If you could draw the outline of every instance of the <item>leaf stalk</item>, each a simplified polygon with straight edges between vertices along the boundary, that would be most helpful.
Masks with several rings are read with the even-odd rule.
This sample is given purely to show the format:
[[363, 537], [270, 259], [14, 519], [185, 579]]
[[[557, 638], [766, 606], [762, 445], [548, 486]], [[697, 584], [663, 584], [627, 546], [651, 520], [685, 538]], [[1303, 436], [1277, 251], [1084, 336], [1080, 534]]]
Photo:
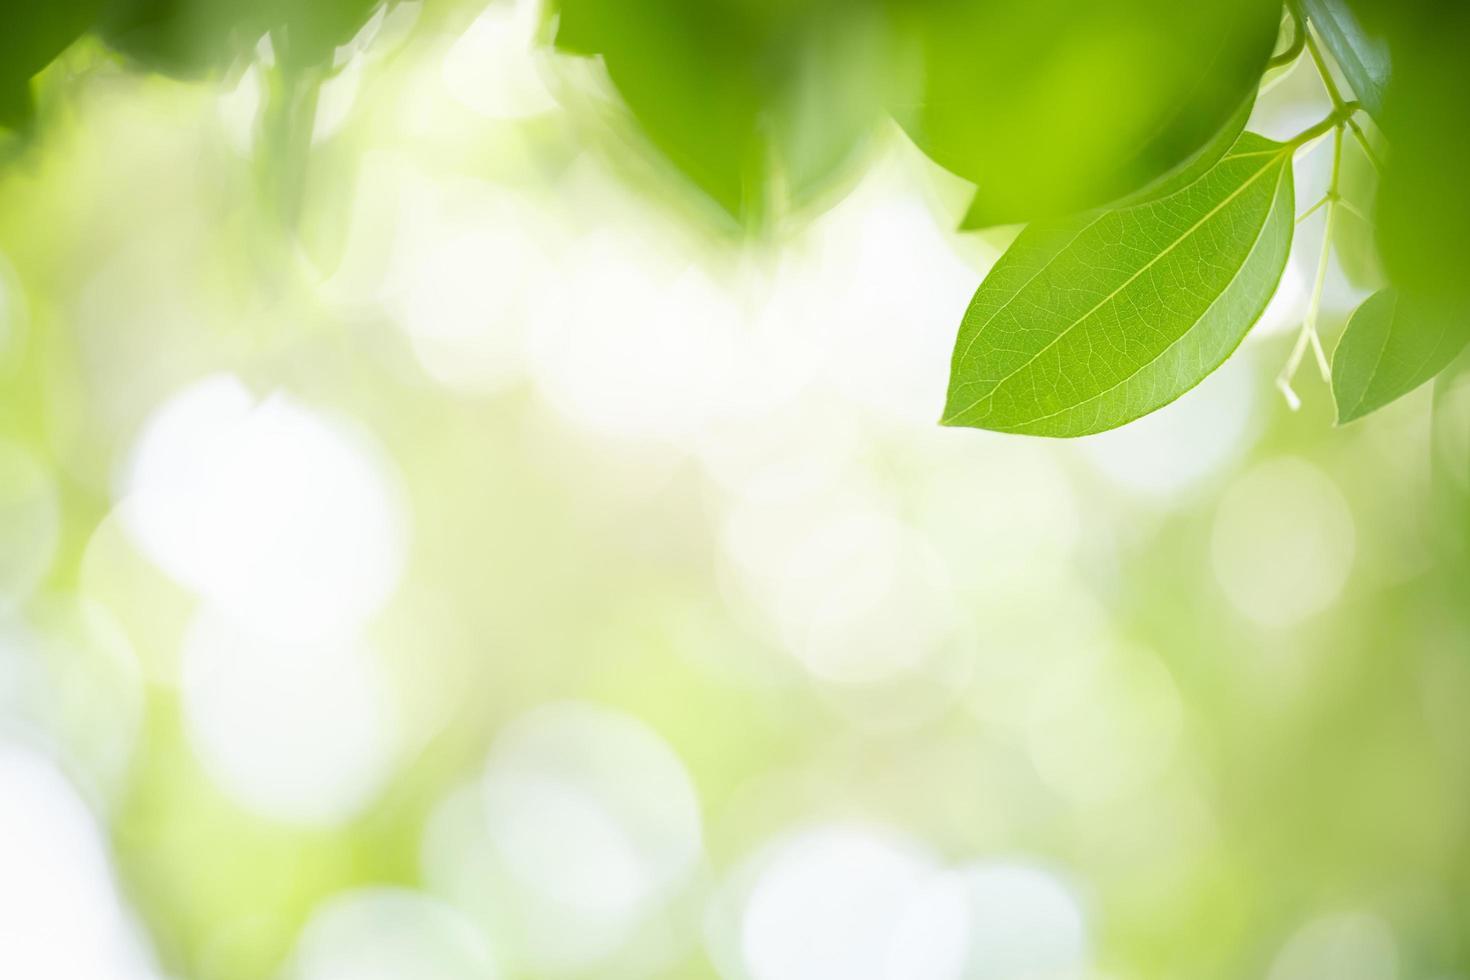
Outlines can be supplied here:
[[1303, 218], [1325, 205], [1324, 238], [1306, 314], [1296, 342], [1276, 383], [1292, 411], [1300, 409], [1301, 401], [1291, 385], [1307, 350], [1311, 349], [1320, 374], [1325, 382], [1331, 384], [1331, 365], [1320, 339], [1318, 324], [1331, 253], [1333, 227], [1338, 207], [1341, 203], [1340, 185], [1344, 122], [1347, 117], [1342, 114], [1353, 104], [1345, 103], [1328, 119], [1333, 122], [1333, 161], [1329, 189], [1320, 202], [1309, 210]]

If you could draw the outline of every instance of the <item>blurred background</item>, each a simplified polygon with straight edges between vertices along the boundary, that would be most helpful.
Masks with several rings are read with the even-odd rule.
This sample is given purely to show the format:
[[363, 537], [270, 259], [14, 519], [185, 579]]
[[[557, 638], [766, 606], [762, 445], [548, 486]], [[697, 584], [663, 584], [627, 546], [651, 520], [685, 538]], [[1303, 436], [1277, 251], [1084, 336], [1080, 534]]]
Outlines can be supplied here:
[[[204, 79], [146, 72], [84, 36], [34, 80], [35, 131], [4, 137], [0, 212], [0, 977], [24, 980], [430, 980], [569, 977], [770, 980], [1463, 979], [1470, 976], [1470, 562], [1470, 373], [1461, 372], [1351, 427], [1334, 429], [1329, 388], [1304, 370], [1295, 411], [1272, 385], [1302, 319], [1323, 236], [1321, 211], [1300, 225], [1291, 265], [1265, 319], [1225, 368], [1168, 409], [1116, 432], [1064, 443], [937, 427], [956, 327], [972, 293], [1015, 230], [959, 233], [974, 188], [923, 155], [896, 122], [871, 121], [823, 163], [822, 181], [768, 208], [658, 141], [616, 60], [548, 44], [548, 14], [526, 0], [381, 9], [335, 51], [293, 136], [272, 129], [284, 74], [269, 34]], [[1309, 62], [1269, 74], [1251, 129], [1285, 139], [1331, 111]], [[1329, 335], [1376, 283], [1363, 229], [1344, 216], [1323, 305]], [[1299, 207], [1322, 196], [1331, 154], [1297, 158]], [[1365, 163], [1349, 152], [1349, 193], [1363, 193]], [[820, 82], [858, 93], [863, 71]]]

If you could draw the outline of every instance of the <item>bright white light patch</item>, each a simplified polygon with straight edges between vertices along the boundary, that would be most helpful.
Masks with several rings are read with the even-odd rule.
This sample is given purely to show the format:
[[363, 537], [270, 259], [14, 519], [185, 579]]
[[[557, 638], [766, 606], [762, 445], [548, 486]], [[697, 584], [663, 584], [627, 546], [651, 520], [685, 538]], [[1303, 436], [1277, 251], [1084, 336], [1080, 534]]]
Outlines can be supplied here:
[[1179, 400], [1123, 427], [1081, 441], [1080, 447], [1089, 462], [1117, 485], [1144, 496], [1162, 498], [1178, 495], [1225, 466], [1240, 452], [1246, 440], [1255, 402], [1254, 373], [1258, 368], [1249, 357], [1236, 357]]
[[443, 64], [442, 75], [445, 86], [455, 99], [478, 114], [493, 119], [519, 119], [543, 113], [556, 107], [556, 102], [540, 76], [535, 59], [535, 35], [540, 19], [540, 4], [531, 0], [496, 0], [483, 11], [449, 50]]
[[290, 980], [492, 980], [497, 974], [485, 939], [471, 923], [449, 905], [405, 889], [372, 888], [336, 896], [317, 909], [300, 936], [288, 974]]
[[[482, 783], [488, 838], [521, 914], [523, 954], [536, 967], [556, 971], [575, 969], [606, 953], [666, 896], [683, 883], [700, 856], [702, 835], [697, 797], [680, 760], [657, 734], [635, 718], [587, 704], [561, 703], [536, 709], [508, 725], [493, 747]], [[565, 936], [568, 930], [597, 937], [597, 942], [582, 950]]]
[[812, 235], [820, 257], [809, 279], [811, 317], [791, 325], [795, 331], [819, 335], [824, 380], [855, 403], [873, 411], [879, 417], [931, 427], [940, 414], [957, 324], [982, 277], [958, 255], [941, 227], [941, 221], [922, 200], [911, 174], [894, 158], [875, 170], [859, 189], [817, 224]]
[[291, 642], [256, 635], [207, 608], [197, 616], [185, 639], [181, 669], [181, 691], [188, 738], [211, 777], [243, 805], [274, 819], [310, 825], [331, 825], [355, 815], [374, 798], [390, 776], [396, 757], [396, 720], [384, 672], [370, 652], [353, 643], [332, 640]]
[[1288, 627], [1330, 607], [1337, 600], [1351, 570], [1355, 549], [1355, 527], [1352, 515], [1336, 485], [1313, 465], [1297, 458], [1279, 458], [1256, 466], [1231, 486], [1216, 514], [1211, 555], [1216, 576], [1228, 599], [1241, 613], [1262, 626]]
[[977, 865], [937, 875], [927, 883], [921, 896], [909, 906], [889, 961], [892, 980], [1071, 980], [1084, 976], [1088, 964], [1086, 926], [1080, 905], [1070, 890], [1052, 874], [1026, 865]]
[[0, 613], [17, 605], [29, 596], [51, 565], [57, 545], [60, 526], [60, 511], [55, 489], [50, 477], [29, 452], [14, 443], [0, 441]]
[[779, 612], [783, 635], [793, 652], [814, 675], [825, 680], [858, 684], [874, 683], [923, 665], [939, 653], [957, 627], [945, 567], [918, 535], [892, 519], [859, 510], [820, 523], [796, 548], [782, 584]]
[[258, 403], [238, 379], [220, 374], [184, 389], [153, 415], [134, 450], [122, 505], [125, 525], [144, 552], [168, 574], [256, 632], [289, 639], [349, 630], [373, 614], [395, 588], [404, 559], [404, 523], [386, 459], [348, 424], [311, 409], [282, 393]]
[[534, 318], [530, 349], [537, 380], [544, 394], [560, 411], [590, 430], [626, 437], [677, 440], [691, 436], [726, 403], [734, 376], [733, 359], [742, 327], [732, 297], [713, 280], [688, 264], [659, 254], [632, 235], [617, 237], [599, 232], [569, 251], [564, 274], [566, 281], [579, 284], [575, 290], [558, 289], [544, 297], [545, 309]]
[[81, 799], [47, 759], [18, 746], [0, 741], [0, 976], [29, 980], [143, 980], [154, 976], [114, 886], [100, 831]]
[[907, 954], [900, 944], [899, 924], [934, 868], [931, 858], [915, 844], [895, 835], [861, 827], [833, 826], [806, 832], [780, 843], [751, 889], [742, 918], [740, 943], [746, 972], [752, 980], [928, 980], [932, 974], [917, 971], [918, 964], [933, 964], [928, 951], [914, 951], [915, 959], [895, 962], [894, 957]]
[[94, 801], [113, 801], [124, 786], [142, 720], [144, 696], [139, 667], [126, 634], [105, 607], [92, 601], [48, 596], [32, 603], [25, 618], [0, 622], [0, 727], [10, 722], [40, 732], [63, 747], [73, 774]]
[[538, 243], [525, 233], [521, 222], [511, 220], [502, 225], [460, 230], [440, 226], [434, 239], [424, 235], [404, 238], [396, 246], [393, 290], [389, 299], [425, 370], [439, 382], [464, 390], [493, 393], [515, 380], [524, 367], [523, 337], [529, 297], [547, 287], [549, 264]]

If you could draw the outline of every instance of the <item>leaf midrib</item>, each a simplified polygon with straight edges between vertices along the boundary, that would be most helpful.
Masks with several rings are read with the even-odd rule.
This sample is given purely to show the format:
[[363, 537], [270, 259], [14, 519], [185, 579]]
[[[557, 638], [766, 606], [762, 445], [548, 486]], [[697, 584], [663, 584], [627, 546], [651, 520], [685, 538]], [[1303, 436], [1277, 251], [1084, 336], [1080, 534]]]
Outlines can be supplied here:
[[1361, 409], [1366, 401], [1392, 339], [1395, 320], [1400, 296], [1395, 292], [1392, 299], [1382, 340], [1371, 369], [1368, 373], [1359, 396], [1347, 414], [1348, 419], [1354, 419], [1362, 415]]
[[1284, 169], [1278, 177], [1278, 184], [1272, 195], [1273, 202], [1261, 227], [1240, 265], [1220, 293], [1193, 324], [1171, 341], [1156, 354], [1119, 381], [1100, 392], [1060, 410], [1013, 424], [1013, 427], [1031, 426], [1071, 412], [1100, 399], [1133, 380], [1137, 375], [1164, 357], [1179, 344], [1189, 337], [1191, 333], [1239, 280], [1242, 273], [1259, 247], [1266, 229], [1277, 206], [1276, 198], [1280, 193], [1280, 183], [1285, 173]]
[[[964, 408], [947, 416], [943, 421], [951, 422], [967, 414], [983, 401], [994, 396], [997, 391], [1010, 380], [1033, 363], [1165, 257], [1236, 199], [1281, 160], [1291, 149], [1289, 144], [1269, 151], [1273, 159], [1255, 173], [1172, 242], [1132, 274], [1121, 284], [1061, 331], [1051, 340], [1008, 374], [996, 381], [987, 393], [974, 400]], [[1019, 289], [985, 324], [982, 331], [1021, 293]], [[1049, 267], [1083, 232], [1079, 233], [1043, 267]], [[1232, 156], [1227, 159], [1261, 154], [1250, 153]], [[978, 337], [978, 332], [966, 349], [966, 354]], [[1029, 285], [1037, 276], [1032, 276], [1025, 285]], [[1087, 228], [1097, 223], [1098, 217]]]
[[[1002, 304], [986, 318], [984, 322], [975, 328], [964, 348], [955, 361], [956, 368], [964, 363], [976, 343], [998, 316], [1008, 310], [1018, 296], [1048, 269], [1083, 235], [1111, 212], [1107, 209], [1101, 209], [1095, 217], [1080, 228], [1064, 243], [1058, 246], [1055, 251], [1040, 268], [1014, 289]], [[1284, 152], [1285, 146], [1261, 151], [1252, 151], [1237, 153], [1228, 153], [1218, 161], [1217, 166], [1229, 161]], [[1157, 205], [1159, 201], [1152, 201], [1140, 206]], [[1182, 193], [1191, 184], [1181, 188], [1175, 193]], [[961, 382], [962, 387], [976, 382]]]

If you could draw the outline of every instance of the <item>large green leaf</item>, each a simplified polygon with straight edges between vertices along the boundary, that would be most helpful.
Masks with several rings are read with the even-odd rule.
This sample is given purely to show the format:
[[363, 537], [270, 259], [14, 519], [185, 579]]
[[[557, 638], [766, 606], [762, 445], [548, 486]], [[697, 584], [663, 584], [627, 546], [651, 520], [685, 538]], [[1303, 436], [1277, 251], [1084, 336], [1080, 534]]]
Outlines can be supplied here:
[[652, 145], [742, 227], [756, 226], [786, 206], [807, 204], [854, 158], [881, 115], [886, 38], [875, 3], [864, 0], [700, 0], [560, 0], [556, 44], [565, 52], [601, 55], [611, 80]]
[[1381, 116], [1390, 75], [1390, 56], [1386, 39], [1367, 30], [1350, 5], [1344, 0], [1302, 0], [1305, 12], [1343, 73], [1355, 96], [1376, 118]]
[[1470, 343], [1470, 310], [1428, 301], [1387, 288], [1374, 294], [1353, 314], [1335, 352], [1332, 364], [1332, 384], [1339, 425], [1356, 420], [1402, 397], [1437, 375]]
[[[1253, 91], [1212, 138], [1187, 158], [1148, 185], [1122, 199], [1117, 205], [1130, 205], [1168, 195], [1196, 180], [1214, 167], [1238, 140], [1244, 131], [1255, 105], [1255, 95]], [[975, 197], [961, 224], [961, 230], [978, 230], [989, 226], [986, 210], [989, 206], [984, 194]]]
[[1116, 427], [1166, 405], [1202, 380], [1229, 356], [1264, 309], [1284, 269], [1295, 221], [1290, 147], [1247, 133], [1215, 167], [1191, 184], [1164, 197], [1122, 209], [1094, 212], [1028, 227], [982, 283], [962, 323], [953, 359], [944, 424], [1059, 437], [1079, 436]]
[[1381, 12], [1392, 44], [1394, 75], [1387, 94], [1382, 124], [1390, 145], [1376, 209], [1377, 238], [1389, 281], [1405, 292], [1448, 302], [1470, 303], [1470, 197], [1464, 176], [1470, 157], [1470, 126], [1466, 125], [1470, 91], [1470, 4], [1443, 4], [1422, 0], [1399, 0]]
[[1056, 0], [1047, 3], [975, 2], [971, 0], [893, 0], [899, 23], [915, 38], [908, 63], [897, 75], [907, 81], [894, 96], [894, 113], [918, 146], [936, 162], [978, 186], [968, 223], [974, 227], [1021, 222], [1102, 205], [1139, 190], [1185, 162], [1221, 130], [1258, 86], [1280, 27], [1280, 0], [1181, 3], [1176, 0]]

